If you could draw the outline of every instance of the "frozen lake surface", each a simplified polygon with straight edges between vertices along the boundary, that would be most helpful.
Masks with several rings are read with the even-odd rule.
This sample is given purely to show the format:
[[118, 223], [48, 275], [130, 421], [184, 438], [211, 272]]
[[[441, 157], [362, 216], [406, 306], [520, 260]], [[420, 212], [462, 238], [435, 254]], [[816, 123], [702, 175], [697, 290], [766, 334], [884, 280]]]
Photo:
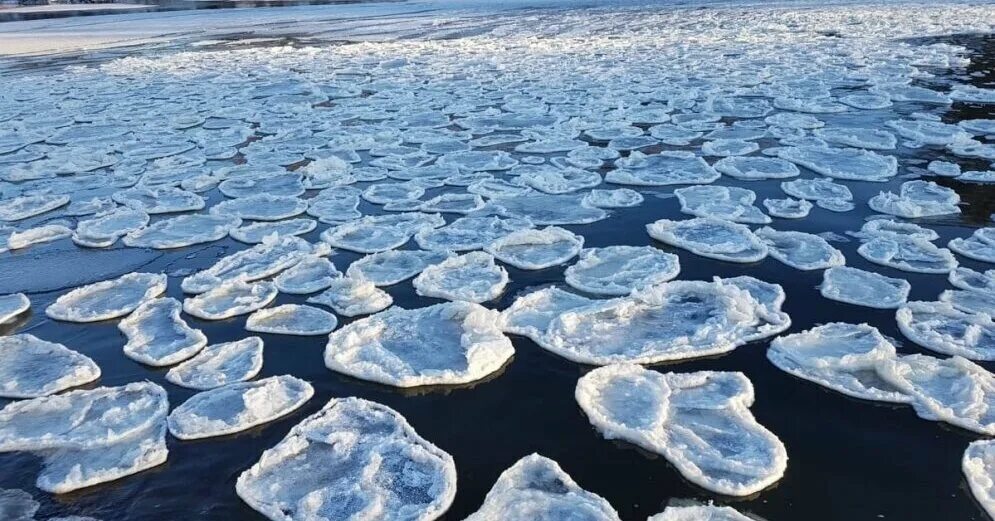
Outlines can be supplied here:
[[985, 520], [995, 513], [995, 463], [988, 438], [995, 435], [995, 30], [995, 4], [906, 2], [614, 4], [591, 9], [578, 2], [511, 3], [430, 1], [132, 14], [0, 23], [0, 214], [0, 512], [13, 519], [49, 519], [77, 515], [103, 520], [247, 519], [503, 519], [567, 519], [807, 519]]

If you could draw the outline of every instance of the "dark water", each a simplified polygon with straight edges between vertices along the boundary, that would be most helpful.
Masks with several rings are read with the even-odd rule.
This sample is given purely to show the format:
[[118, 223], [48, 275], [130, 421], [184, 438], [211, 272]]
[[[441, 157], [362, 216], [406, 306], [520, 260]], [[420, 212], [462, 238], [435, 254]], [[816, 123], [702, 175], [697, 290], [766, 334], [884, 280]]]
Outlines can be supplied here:
[[[477, 509], [498, 475], [520, 458], [535, 451], [557, 461], [581, 486], [606, 498], [626, 520], [641, 520], [662, 510], [671, 499], [713, 500], [771, 520], [981, 520], [987, 517], [972, 499], [960, 470], [962, 452], [977, 435], [919, 418], [908, 408], [854, 400], [783, 373], [765, 359], [766, 342], [755, 342], [723, 356], [658, 367], [661, 371], [734, 370], [746, 373], [756, 388], [755, 418], [785, 441], [790, 459], [785, 478], [752, 499], [719, 498], [683, 480], [663, 458], [603, 438], [591, 427], [572, 396], [576, 380], [590, 369], [551, 355], [523, 337], [514, 337], [515, 359], [497, 376], [471, 387], [400, 390], [359, 381], [327, 370], [321, 362], [325, 339], [262, 335], [266, 344], [263, 376], [292, 374], [312, 382], [317, 394], [305, 407], [288, 417], [239, 435], [193, 442], [169, 439], [169, 462], [135, 476], [67, 495], [51, 497], [33, 487], [40, 460], [24, 454], [0, 454], [0, 488], [25, 488], [43, 503], [38, 518], [76, 513], [106, 520], [254, 520], [263, 518], [241, 502], [234, 492], [236, 477], [283, 437], [292, 426], [334, 397], [357, 396], [386, 404], [403, 414], [421, 435], [455, 457], [459, 479], [456, 499], [445, 519], [461, 519]], [[127, 359], [120, 351], [125, 341], [115, 322], [81, 325], [50, 322], [41, 312], [64, 288], [134, 270], [171, 273], [169, 296], [181, 298], [179, 270], [204, 268], [242, 245], [229, 240], [167, 253], [137, 250], [82, 251], [64, 241], [0, 259], [0, 292], [31, 290], [34, 313], [15, 327], [86, 353], [104, 369], [100, 386], [150, 380], [165, 386], [174, 407], [194, 394], [164, 381], [164, 370], [153, 370]], [[676, 199], [655, 197], [649, 189], [641, 207], [615, 211], [610, 219], [590, 225], [567, 227], [585, 237], [587, 246], [651, 244], [680, 255], [683, 280], [748, 275], [783, 285], [788, 297], [784, 309], [793, 319], [792, 333], [829, 321], [867, 322], [901, 342], [892, 311], [871, 309], [825, 300], [817, 292], [822, 273], [790, 269], [772, 259], [749, 265], [722, 263], [653, 243], [643, 226], [659, 218], [683, 218]], [[819, 233], [857, 230], [870, 212], [864, 201], [881, 190], [896, 190], [903, 178], [884, 183], [847, 182], [859, 203], [856, 211], [840, 214], [817, 208], [804, 220], [774, 220], [775, 228]], [[958, 191], [966, 204], [962, 217], [916, 221], [937, 230], [943, 243], [985, 224], [995, 209], [995, 187], [936, 179]], [[962, 36], [943, 39], [975, 50], [971, 67], [932, 82], [940, 87], [951, 78], [990, 88], [995, 80], [995, 37]], [[847, 255], [848, 264], [912, 282], [911, 300], [932, 300], [948, 286], [945, 276], [907, 273], [868, 263], [856, 253], [856, 241], [834, 244]], [[902, 103], [897, 110], [867, 111], [867, 127], [916, 111], [941, 111], [945, 122], [994, 116], [991, 107], [957, 103], [951, 108]], [[529, 272], [508, 268], [512, 281], [505, 295], [489, 305], [502, 310], [527, 289], [563, 281], [563, 267]], [[186, 317], [191, 325], [202, 329], [213, 343], [246, 337], [243, 318], [211, 323]], [[939, 148], [899, 149], [903, 174], [916, 173], [930, 160], [945, 156]], [[422, 307], [439, 301], [416, 296], [409, 281], [386, 289], [402, 307]], [[776, 180], [744, 183], [725, 178], [720, 182], [756, 190], [759, 199], [783, 196]], [[342, 252], [331, 258], [341, 270], [359, 255]], [[928, 352], [904, 340], [900, 353]], [[968, 170], [987, 166], [950, 157]], [[985, 265], [959, 257], [962, 265], [983, 270]], [[303, 298], [281, 295], [277, 303], [303, 302]], [[305, 238], [316, 242], [322, 226]]]
[[158, 12], [212, 9], [275, 7], [350, 4], [373, 2], [391, 2], [404, 0], [119, 0], [123, 3], [140, 5], [145, 7], [137, 7], [127, 10], [116, 9], [112, 7], [100, 8], [100, 4], [92, 5], [85, 5], [85, 9], [56, 11], [46, 10], [30, 12], [6, 12], [0, 8], [0, 22], [49, 19], [71, 17], [104, 15], [141, 12]]

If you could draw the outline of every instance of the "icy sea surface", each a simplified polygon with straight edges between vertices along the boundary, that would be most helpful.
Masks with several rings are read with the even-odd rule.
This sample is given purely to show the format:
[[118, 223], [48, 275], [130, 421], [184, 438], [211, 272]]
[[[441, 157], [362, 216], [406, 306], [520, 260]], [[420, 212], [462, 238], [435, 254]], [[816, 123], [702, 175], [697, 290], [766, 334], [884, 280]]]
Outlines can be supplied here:
[[986, 440], [995, 434], [995, 20], [993, 3], [890, 3], [804, 4], [533, 9], [475, 14], [393, 15], [379, 21], [376, 39], [291, 24], [280, 37], [192, 36], [111, 51], [0, 60], [0, 446], [0, 513], [13, 520], [87, 516], [99, 520], [246, 519], [548, 519], [806, 519], [982, 520], [995, 513], [995, 459]]

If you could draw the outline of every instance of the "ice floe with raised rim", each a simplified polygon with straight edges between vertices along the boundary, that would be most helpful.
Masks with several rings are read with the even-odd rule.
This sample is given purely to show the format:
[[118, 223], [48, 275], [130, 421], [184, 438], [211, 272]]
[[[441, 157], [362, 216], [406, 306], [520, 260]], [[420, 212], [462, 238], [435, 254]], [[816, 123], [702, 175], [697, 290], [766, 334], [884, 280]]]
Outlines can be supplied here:
[[89, 383], [99, 378], [101, 374], [101, 370], [92, 359], [61, 344], [42, 340], [29, 333], [6, 336], [0, 336], [0, 397], [20, 399], [46, 396]]
[[973, 496], [990, 517], [995, 517], [995, 440], [978, 440], [969, 444], [962, 458], [962, 470], [965, 476]]
[[305, 258], [296, 264], [275, 277], [274, 282], [281, 293], [292, 294], [311, 294], [326, 289], [335, 279], [344, 276], [327, 257], [311, 256]]
[[206, 320], [221, 320], [256, 311], [268, 305], [277, 297], [278, 291], [274, 283], [269, 281], [247, 282], [237, 279], [224, 282], [203, 293], [184, 299], [183, 310], [192, 316]]
[[905, 182], [901, 185], [899, 193], [889, 192], [881, 192], [868, 200], [868, 205], [875, 211], [905, 218], [915, 218], [930, 217], [960, 213], [960, 196], [954, 191], [930, 181], [914, 180]]
[[263, 362], [263, 341], [258, 337], [252, 336], [235, 341], [212, 344], [205, 347], [195, 356], [170, 369], [165, 376], [166, 380], [183, 387], [200, 390], [205, 390], [252, 379], [260, 372]]
[[541, 229], [524, 229], [513, 232], [497, 239], [484, 248], [486, 252], [491, 254], [498, 259], [517, 268], [525, 270], [540, 270], [565, 263], [578, 254], [584, 245], [584, 238], [560, 227], [549, 226]]
[[248, 248], [223, 257], [210, 267], [185, 277], [180, 285], [185, 293], [202, 293], [229, 281], [238, 280], [249, 282], [269, 277], [295, 265], [305, 258], [326, 255], [331, 251], [325, 243], [312, 244], [298, 237], [292, 236], [269, 236], [261, 243]]
[[26, 219], [49, 212], [67, 205], [70, 201], [70, 197], [65, 195], [43, 194], [37, 195], [29, 195], [0, 200], [0, 220], [7, 221], [17, 221]]
[[885, 218], [883, 219], [875, 219], [868, 221], [862, 225], [861, 230], [855, 233], [848, 232], [848, 234], [864, 239], [870, 239], [879, 237], [896, 240], [906, 240], [913, 239], [931, 241], [936, 240], [939, 236], [934, 230], [917, 225], [913, 223], [898, 221]]
[[741, 223], [764, 224], [770, 223], [771, 219], [753, 204], [757, 195], [751, 190], [743, 188], [711, 185], [705, 185], [674, 189], [674, 193], [680, 202], [682, 212], [688, 214], [699, 217], [708, 217]]
[[418, 295], [457, 301], [465, 301], [479, 303], [495, 299], [502, 293], [509, 280], [507, 272], [504, 268], [497, 265], [493, 256], [487, 253], [476, 251], [449, 258], [439, 263], [428, 266], [413, 280], [413, 285]]
[[149, 223], [150, 217], [145, 211], [129, 208], [118, 208], [109, 212], [99, 214], [89, 219], [79, 221], [72, 237], [76, 244], [87, 247], [107, 247], [112, 245], [120, 238], [129, 233], [144, 227]]
[[604, 367], [589, 372], [579, 380], [575, 392], [576, 400], [592, 424], [605, 438], [624, 440], [665, 457], [687, 480], [712, 492], [733, 496], [745, 496], [757, 493], [781, 479], [787, 467], [788, 456], [784, 445], [776, 435], [757, 422], [749, 408], [754, 404], [753, 385], [744, 374], [737, 372], [660, 373], [637, 365], [624, 364]]
[[984, 262], [995, 263], [995, 227], [976, 229], [968, 238], [955, 238], [948, 242], [948, 247], [955, 252], [968, 258]]
[[696, 218], [677, 221], [662, 219], [646, 225], [648, 234], [654, 239], [673, 246], [685, 249], [701, 256], [730, 262], [747, 263], [761, 260], [768, 255], [767, 246], [746, 226], [720, 219], [708, 217], [696, 217]]
[[664, 511], [648, 518], [647, 521], [757, 521], [757, 519], [752, 517], [747, 516], [728, 506], [706, 505], [684, 505], [686, 506], [668, 505]]
[[456, 494], [456, 468], [451, 456], [418, 435], [403, 416], [387, 406], [358, 398], [333, 398], [319, 411], [294, 426], [283, 440], [263, 453], [258, 462], [240, 475], [236, 483], [236, 492], [248, 505], [273, 521], [328, 518], [333, 519], [407, 519], [425, 521], [441, 517], [451, 504]]
[[241, 219], [230, 216], [193, 214], [179, 216], [158, 221], [140, 229], [130, 232], [124, 236], [123, 241], [126, 246], [160, 249], [173, 249], [202, 243], [211, 242], [224, 238], [233, 229], [241, 225]]
[[828, 127], [814, 130], [814, 136], [828, 143], [845, 146], [873, 150], [894, 150], [897, 144], [897, 139], [892, 133], [879, 129], [848, 127]]
[[763, 227], [754, 232], [757, 237], [767, 245], [770, 256], [791, 267], [801, 270], [816, 270], [825, 269], [835, 266], [844, 266], [846, 257], [839, 250], [832, 246], [823, 238], [817, 235], [795, 231], [783, 231], [775, 230], [769, 227]]
[[171, 298], [155, 298], [144, 302], [127, 317], [119, 322], [118, 327], [128, 339], [123, 349], [126, 356], [144, 364], [158, 367], [176, 364], [195, 355], [207, 344], [207, 337], [199, 330], [191, 328], [180, 316], [182, 306], [178, 300]]
[[898, 308], [906, 302], [911, 286], [906, 280], [888, 277], [875, 272], [871, 272], [848, 266], [835, 266], [824, 271], [820, 291], [823, 297], [841, 302], [862, 306], [881, 309], [891, 309]]
[[881, 155], [868, 150], [851, 148], [843, 148], [803, 146], [799, 147], [786, 147], [779, 150], [777, 156], [812, 170], [817, 173], [834, 178], [848, 180], [884, 182], [897, 174], [897, 159], [892, 156]]
[[334, 247], [361, 253], [376, 253], [394, 249], [404, 245], [414, 235], [420, 231], [437, 228], [445, 224], [445, 220], [439, 214], [402, 213], [396, 214], [369, 216], [333, 227], [322, 232], [321, 239]]
[[562, 313], [598, 302], [592, 299], [563, 290], [557, 287], [547, 287], [518, 296], [511, 306], [502, 311], [502, 325], [505, 332], [527, 336], [537, 343], [543, 342], [543, 337], [551, 322]]
[[338, 320], [334, 315], [323, 310], [310, 306], [294, 304], [284, 304], [279, 306], [257, 310], [248, 317], [245, 327], [247, 331], [262, 333], [303, 336], [314, 336], [328, 334], [338, 326]]
[[680, 270], [680, 264], [677, 256], [649, 246], [609, 246], [600, 248], [586, 248], [580, 252], [578, 261], [565, 269], [565, 279], [567, 284], [578, 290], [597, 295], [628, 295], [632, 290], [669, 281], [675, 278]]
[[94, 322], [122, 317], [132, 312], [143, 302], [161, 295], [166, 289], [167, 275], [147, 273], [129, 273], [119, 277], [79, 287], [61, 296], [52, 304], [46, 308], [46, 315], [56, 320], [72, 322]]
[[965, 290], [980, 292], [990, 292], [995, 294], [995, 270], [988, 270], [984, 272], [977, 271], [961, 266], [959, 266], [950, 272], [948, 279], [951, 284], [956, 287]]
[[938, 300], [942, 302], [948, 302], [958, 310], [968, 313], [978, 313], [986, 315], [990, 317], [995, 317], [995, 293], [973, 290], [946, 290], [939, 295]]
[[785, 198], [767, 198], [763, 200], [763, 205], [767, 210], [768, 214], [774, 217], [790, 219], [801, 219], [807, 217], [813, 206], [809, 201], [803, 199]]
[[30, 309], [31, 303], [28, 297], [22, 293], [16, 293], [0, 296], [0, 325], [7, 324], [11, 322], [18, 316]]
[[236, 218], [263, 221], [277, 221], [294, 217], [303, 213], [308, 209], [308, 201], [295, 197], [264, 194], [258, 194], [236, 199], [230, 199], [217, 203], [208, 210], [211, 215], [227, 216]]
[[[504, 217], [526, 219], [538, 226], [588, 224], [602, 220], [608, 217], [608, 213], [603, 209], [590, 206], [584, 204], [586, 194], [574, 194], [554, 195], [539, 193], [534, 193], [522, 196], [494, 199], [489, 202], [488, 206], [492, 209], [492, 213], [496, 213]], [[487, 211], [486, 207], [481, 212]]]
[[947, 273], [957, 266], [957, 261], [949, 250], [935, 246], [932, 242], [924, 239], [896, 239], [881, 237], [875, 237], [863, 243], [857, 250], [858, 254], [871, 262], [904, 271], [919, 273]]
[[345, 276], [333, 280], [327, 289], [323, 292], [307, 299], [308, 303], [320, 304], [331, 308], [340, 315], [348, 317], [376, 313], [385, 309], [393, 304], [393, 299], [389, 294], [379, 288], [373, 282], [366, 280]]
[[0, 517], [7, 521], [36, 521], [35, 514], [41, 505], [26, 491], [18, 489], [0, 489]]
[[352, 262], [346, 271], [346, 276], [356, 279], [368, 280], [379, 286], [388, 286], [402, 282], [419, 274], [428, 266], [444, 261], [452, 255], [448, 252], [436, 251], [406, 250], [389, 250], [384, 252], [374, 253], [363, 257]]
[[617, 189], [594, 189], [587, 193], [583, 200], [583, 204], [589, 206], [599, 208], [625, 208], [637, 206], [643, 203], [644, 197], [638, 192], [634, 190], [626, 188], [621, 188]]
[[423, 308], [411, 309], [393, 308], [348, 324], [330, 335], [325, 351], [325, 363], [328, 368], [357, 378], [399, 387], [464, 384], [483, 379], [500, 369], [514, 355], [514, 348], [501, 329], [500, 313], [471, 302], [448, 302]]
[[302, 235], [314, 230], [318, 225], [313, 219], [299, 218], [280, 221], [258, 222], [231, 229], [228, 234], [234, 239], [244, 243], [255, 244], [261, 243], [266, 237], [274, 234], [278, 236], [297, 236]]
[[690, 152], [684, 151], [665, 151], [658, 154], [648, 155], [635, 151], [627, 157], [616, 160], [616, 169], [606, 173], [604, 180], [609, 183], [640, 186], [661, 186], [687, 184], [707, 184], [717, 180], [722, 175], [701, 158]]
[[974, 360], [995, 361], [995, 322], [986, 314], [964, 312], [957, 308], [950, 302], [932, 302], [914, 301], [907, 303], [898, 309], [895, 317], [899, 328], [904, 335], [915, 343], [933, 351], [949, 355], [955, 355]]
[[758, 180], [792, 178], [797, 176], [801, 173], [795, 164], [779, 158], [775, 158], [755, 156], [734, 156], [721, 158], [712, 165], [718, 172], [737, 179], [748, 180]]
[[150, 215], [194, 211], [203, 209], [206, 205], [204, 198], [192, 192], [175, 187], [163, 186], [155, 187], [136, 187], [116, 192], [112, 195], [113, 200], [132, 209], [140, 210]]
[[286, 416], [304, 405], [314, 395], [314, 389], [308, 382], [288, 375], [280, 375], [249, 382], [234, 383], [198, 393], [174, 409], [167, 418], [169, 431], [173, 436], [183, 440], [190, 440], [235, 434]]
[[6, 247], [11, 250], [17, 250], [70, 237], [74, 234], [72, 229], [63, 224], [50, 223], [29, 228], [22, 230], [14, 231], [7, 238]]

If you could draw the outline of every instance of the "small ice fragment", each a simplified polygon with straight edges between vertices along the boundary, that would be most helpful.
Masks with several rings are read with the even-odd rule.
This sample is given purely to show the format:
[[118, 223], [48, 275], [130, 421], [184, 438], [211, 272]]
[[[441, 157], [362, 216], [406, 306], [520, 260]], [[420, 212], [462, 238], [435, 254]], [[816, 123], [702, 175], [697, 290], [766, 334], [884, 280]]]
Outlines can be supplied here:
[[190, 440], [234, 434], [270, 422], [287, 415], [304, 405], [314, 395], [314, 389], [308, 382], [288, 375], [281, 375], [250, 382], [235, 383], [198, 393], [174, 409], [167, 418], [170, 433], [179, 439]]
[[328, 258], [314, 256], [306, 258], [277, 276], [274, 280], [279, 291], [286, 294], [310, 294], [326, 289], [333, 281], [343, 275]]
[[679, 260], [677, 256], [649, 246], [642, 247], [628, 246], [611, 246], [600, 248], [590, 248], [582, 250], [578, 261], [565, 270], [566, 283], [579, 290], [598, 295], [627, 295], [635, 289], [650, 286], [671, 280], [677, 276], [680, 270]]
[[477, 304], [468, 302], [449, 302], [418, 309], [393, 308], [369, 317], [355, 321], [332, 333], [325, 350], [325, 363], [328, 368], [357, 378], [400, 387], [463, 384], [483, 379], [501, 368], [515, 354], [511, 342], [500, 329], [500, 315]]
[[17, 293], [0, 296], [0, 324], [6, 324], [14, 320], [14, 318], [30, 309], [31, 303], [27, 296], [21, 293]]
[[762, 202], [770, 215], [776, 217], [780, 218], [799, 219], [807, 217], [813, 206], [809, 201], [803, 199], [785, 198], [781, 199], [767, 198]]
[[682, 248], [702, 256], [731, 262], [746, 263], [759, 261], [768, 255], [768, 248], [747, 226], [719, 219], [699, 217], [680, 221], [661, 219], [646, 226], [648, 233], [652, 238], [670, 245]]
[[560, 227], [550, 226], [542, 229], [526, 229], [513, 232], [497, 239], [485, 247], [485, 251], [493, 255], [501, 261], [523, 270], [540, 270], [565, 263], [579, 253], [583, 246], [584, 238]]
[[392, 297], [387, 293], [379, 288], [371, 281], [349, 277], [341, 277], [333, 280], [327, 289], [323, 292], [307, 299], [308, 303], [320, 304], [334, 309], [336, 313], [348, 317], [376, 313], [385, 309], [394, 303]]
[[94, 381], [101, 376], [101, 369], [89, 358], [60, 344], [46, 341], [29, 334], [20, 334], [8, 336], [0, 336], [0, 398], [35, 398], [49, 395]]
[[972, 360], [995, 361], [995, 323], [989, 315], [963, 312], [954, 307], [950, 302], [927, 302], [915, 301], [907, 303], [896, 311], [896, 321], [902, 333], [917, 344], [943, 354], [961, 356]]
[[828, 299], [868, 307], [882, 309], [896, 309], [906, 302], [911, 286], [906, 280], [887, 277], [879, 274], [847, 266], [839, 266], [826, 269], [820, 289], [822, 296]]
[[224, 282], [204, 293], [185, 299], [182, 310], [191, 315], [206, 320], [221, 320], [235, 316], [250, 313], [266, 306], [276, 298], [278, 291], [274, 283], [267, 281], [248, 283], [238, 279]]
[[252, 313], [248, 318], [245, 326], [248, 331], [263, 333], [304, 336], [312, 336], [329, 334], [337, 326], [338, 322], [335, 316], [323, 310], [309, 306], [293, 304], [284, 304], [277, 307], [261, 309]]
[[936, 240], [939, 236], [934, 230], [911, 223], [891, 220], [892, 219], [874, 219], [865, 223], [858, 234], [850, 234], [863, 238], [872, 238], [879, 237], [897, 240], [903, 240], [916, 239], [930, 241]]
[[263, 362], [263, 341], [258, 337], [252, 336], [236, 341], [208, 345], [192, 358], [170, 369], [165, 376], [167, 380], [179, 386], [201, 390], [211, 389], [233, 383], [250, 380], [260, 372]]
[[644, 201], [644, 197], [638, 192], [634, 190], [625, 188], [613, 189], [615, 190], [599, 189], [592, 190], [583, 198], [583, 203], [588, 206], [599, 208], [622, 208], [638, 206]]
[[46, 309], [46, 315], [53, 319], [72, 322], [93, 322], [122, 317], [132, 312], [143, 302], [161, 295], [166, 289], [167, 275], [146, 273], [129, 273], [115, 279], [106, 280], [77, 288], [61, 296]]
[[787, 265], [800, 270], [816, 270], [845, 265], [845, 257], [840, 251], [832, 246], [822, 237], [804, 232], [790, 231], [780, 231], [767, 227], [756, 230], [755, 235], [767, 245], [770, 256]]
[[465, 301], [479, 303], [495, 299], [502, 293], [509, 280], [506, 269], [495, 264], [494, 256], [483, 252], [472, 252], [449, 258], [440, 263], [431, 265], [424, 269], [413, 281], [414, 288], [419, 295], [456, 301]]
[[199, 330], [191, 328], [180, 316], [181, 308], [180, 302], [172, 298], [156, 298], [143, 302], [131, 315], [119, 322], [118, 327], [128, 339], [123, 349], [126, 356], [144, 364], [158, 367], [172, 365], [192, 357], [207, 344], [207, 337]]

